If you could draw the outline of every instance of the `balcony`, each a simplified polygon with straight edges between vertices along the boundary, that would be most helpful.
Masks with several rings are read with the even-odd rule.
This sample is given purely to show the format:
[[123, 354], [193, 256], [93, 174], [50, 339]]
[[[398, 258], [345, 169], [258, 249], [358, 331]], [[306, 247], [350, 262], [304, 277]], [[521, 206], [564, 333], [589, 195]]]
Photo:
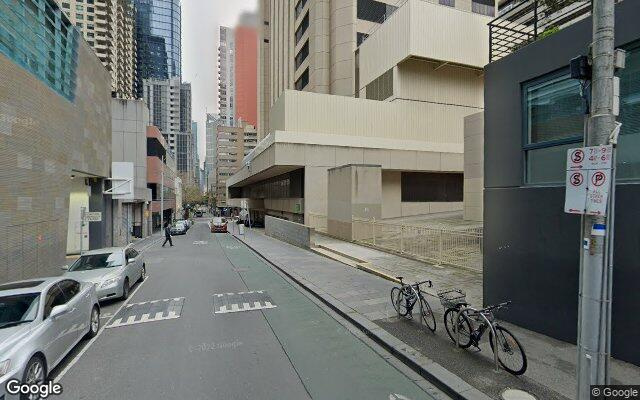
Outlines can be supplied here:
[[423, 0], [408, 0], [399, 8], [360, 45], [360, 82], [361, 86], [369, 83], [406, 59], [414, 58], [481, 69], [488, 63], [489, 48], [488, 27], [491, 17], [468, 12]]
[[502, 14], [489, 23], [490, 62], [495, 61], [527, 45], [552, 34], [584, 18], [588, 17], [591, 13], [591, 1], [583, 0], [561, 0], [553, 2], [546, 2], [542, 0], [521, 0], [502, 12]]

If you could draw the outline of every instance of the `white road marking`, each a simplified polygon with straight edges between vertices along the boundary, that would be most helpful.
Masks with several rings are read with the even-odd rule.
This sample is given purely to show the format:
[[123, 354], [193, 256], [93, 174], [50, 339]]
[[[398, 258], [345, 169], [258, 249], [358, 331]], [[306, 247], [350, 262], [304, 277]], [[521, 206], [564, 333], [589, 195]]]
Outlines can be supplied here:
[[109, 321], [103, 325], [101, 327], [96, 336], [89, 341], [86, 345], [65, 367], [56, 377], [54, 380], [54, 383], [58, 383], [64, 376], [77, 362], [86, 352], [100, 336], [104, 331], [107, 325], [111, 323], [111, 319], [121, 311], [132, 299], [136, 293], [144, 284], [148, 279], [148, 275], [147, 278], [139, 284], [135, 290], [131, 293], [129, 298], [123, 303]]

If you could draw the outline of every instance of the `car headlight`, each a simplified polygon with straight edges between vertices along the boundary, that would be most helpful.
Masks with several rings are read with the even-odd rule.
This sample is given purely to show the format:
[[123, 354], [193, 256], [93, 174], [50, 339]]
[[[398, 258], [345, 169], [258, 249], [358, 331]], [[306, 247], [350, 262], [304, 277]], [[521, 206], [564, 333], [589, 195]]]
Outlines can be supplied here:
[[116, 277], [112, 278], [111, 278], [104, 280], [100, 286], [101, 288], [112, 286], [116, 284], [117, 284], [118, 278]]
[[5, 361], [0, 362], [0, 377], [1, 377], [8, 373], [11, 365], [11, 360], [9, 359], [3, 360]]

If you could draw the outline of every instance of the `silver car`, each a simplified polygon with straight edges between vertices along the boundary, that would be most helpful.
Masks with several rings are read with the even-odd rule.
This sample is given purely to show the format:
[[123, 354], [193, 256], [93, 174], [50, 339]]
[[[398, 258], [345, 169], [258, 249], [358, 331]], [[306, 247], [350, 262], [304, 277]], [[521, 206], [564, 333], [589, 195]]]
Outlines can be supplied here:
[[94, 283], [99, 300], [113, 299], [118, 298], [125, 299], [129, 297], [130, 289], [135, 283], [146, 279], [146, 267], [143, 255], [131, 247], [114, 247], [88, 251], [84, 253], [70, 266], [63, 267], [66, 271], [63, 276], [83, 281]]
[[28, 384], [40, 384], [46, 381], [47, 375], [83, 337], [94, 337], [100, 328], [100, 310], [94, 284], [84, 283], [65, 277], [58, 277], [9, 283], [0, 285], [0, 398], [15, 398], [4, 392], [8, 381], [15, 379]]

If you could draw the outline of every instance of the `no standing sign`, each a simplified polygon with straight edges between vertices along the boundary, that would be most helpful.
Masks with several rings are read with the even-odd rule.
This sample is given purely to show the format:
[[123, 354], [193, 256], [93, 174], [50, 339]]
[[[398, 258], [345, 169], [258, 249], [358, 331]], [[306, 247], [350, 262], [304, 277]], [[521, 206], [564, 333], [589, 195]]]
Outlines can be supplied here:
[[605, 215], [611, 181], [612, 145], [568, 149], [567, 154], [565, 212], [574, 214]]

